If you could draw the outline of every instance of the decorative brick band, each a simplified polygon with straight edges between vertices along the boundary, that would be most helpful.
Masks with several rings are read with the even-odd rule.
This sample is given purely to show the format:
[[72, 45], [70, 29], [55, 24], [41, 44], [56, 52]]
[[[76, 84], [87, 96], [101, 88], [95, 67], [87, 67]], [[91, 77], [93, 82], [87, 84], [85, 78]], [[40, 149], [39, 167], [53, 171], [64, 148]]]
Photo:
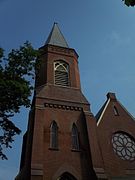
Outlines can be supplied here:
[[34, 176], [43, 176], [43, 170], [35, 169], [31, 169], [31, 175]]
[[82, 107], [71, 106], [56, 104], [44, 103], [45, 108], [46, 107], [53, 108], [55, 108], [67, 110], [78, 111], [82, 111]]

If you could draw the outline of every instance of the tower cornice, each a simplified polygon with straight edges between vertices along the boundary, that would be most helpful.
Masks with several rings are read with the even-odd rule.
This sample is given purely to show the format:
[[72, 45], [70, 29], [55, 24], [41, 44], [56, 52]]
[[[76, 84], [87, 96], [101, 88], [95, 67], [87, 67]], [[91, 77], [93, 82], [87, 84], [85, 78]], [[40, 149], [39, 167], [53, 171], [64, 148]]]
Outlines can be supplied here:
[[79, 55], [78, 54], [75, 50], [76, 49], [70, 48], [62, 47], [54, 45], [46, 44], [48, 45], [45, 45], [39, 48], [40, 54], [40, 55], [44, 55], [47, 51], [48, 52], [59, 54], [63, 54], [69, 56], [73, 56], [71, 57], [75, 56], [78, 60]]

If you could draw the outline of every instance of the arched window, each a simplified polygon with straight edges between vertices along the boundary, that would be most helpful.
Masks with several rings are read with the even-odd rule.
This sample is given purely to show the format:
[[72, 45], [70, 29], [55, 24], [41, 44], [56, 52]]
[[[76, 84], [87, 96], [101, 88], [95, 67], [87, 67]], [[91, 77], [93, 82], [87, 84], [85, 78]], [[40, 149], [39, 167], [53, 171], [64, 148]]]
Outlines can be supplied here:
[[75, 150], [79, 150], [79, 138], [77, 126], [74, 124], [73, 123], [72, 130], [72, 149]]
[[65, 86], [69, 86], [69, 65], [63, 61], [61, 60], [57, 61], [55, 61], [54, 64], [54, 75], [55, 73], [54, 81], [56, 85]]
[[51, 124], [50, 131], [50, 148], [57, 149], [58, 147], [58, 127], [56, 122], [54, 120]]
[[59, 180], [77, 180], [73, 175], [67, 172], [63, 173], [59, 178], [56, 179]]
[[117, 156], [123, 160], [131, 161], [135, 161], [135, 141], [134, 137], [133, 137], [129, 134], [125, 132], [121, 131], [119, 131], [115, 132], [112, 136], [112, 143], [113, 149]]
[[113, 108], [115, 116], [118, 116], [119, 114], [117, 109], [115, 105]]

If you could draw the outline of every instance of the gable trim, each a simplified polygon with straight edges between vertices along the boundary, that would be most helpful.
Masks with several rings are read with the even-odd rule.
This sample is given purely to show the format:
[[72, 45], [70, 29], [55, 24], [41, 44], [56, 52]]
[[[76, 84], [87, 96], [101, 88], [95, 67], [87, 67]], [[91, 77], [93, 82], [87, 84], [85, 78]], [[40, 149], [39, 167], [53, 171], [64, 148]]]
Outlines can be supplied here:
[[97, 123], [97, 127], [99, 125], [100, 121], [101, 121], [104, 114], [110, 101], [110, 98], [109, 98], [106, 104], [104, 109], [103, 110]]
[[128, 111], [118, 100], [118, 102], [120, 105], [130, 117], [134, 120], [135, 120], [134, 116], [128, 112]]

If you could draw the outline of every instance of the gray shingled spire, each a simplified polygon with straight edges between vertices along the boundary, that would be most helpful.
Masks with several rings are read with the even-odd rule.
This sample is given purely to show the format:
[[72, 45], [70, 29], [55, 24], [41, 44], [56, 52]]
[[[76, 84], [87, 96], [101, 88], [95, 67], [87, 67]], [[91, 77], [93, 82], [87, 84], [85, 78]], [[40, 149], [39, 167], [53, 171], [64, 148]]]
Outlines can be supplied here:
[[69, 47], [64, 37], [59, 28], [57, 23], [54, 23], [53, 27], [51, 31], [45, 44], [46, 45], [47, 44], [59, 46], [69, 48]]

